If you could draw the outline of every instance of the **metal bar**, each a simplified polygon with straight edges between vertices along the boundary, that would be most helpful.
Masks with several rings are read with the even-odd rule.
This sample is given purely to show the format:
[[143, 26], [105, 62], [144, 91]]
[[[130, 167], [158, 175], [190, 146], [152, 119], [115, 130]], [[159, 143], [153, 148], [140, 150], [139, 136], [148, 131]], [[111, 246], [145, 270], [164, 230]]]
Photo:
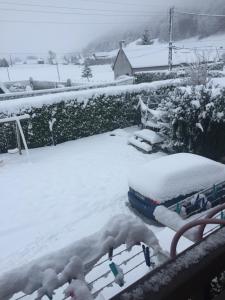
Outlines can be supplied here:
[[16, 121], [18, 125], [19, 129], [22, 139], [25, 149], [28, 159], [30, 158], [29, 153], [28, 147], [26, 141], [23, 131], [22, 127], [20, 123], [20, 121], [18, 118]]
[[[217, 207], [216, 207], [206, 215], [206, 218], [209, 219], [215, 216], [220, 212], [223, 210], [225, 210], [225, 204], [223, 204], [221, 205]], [[201, 241], [206, 225], [202, 224], [199, 228], [197, 237], [199, 241], [200, 239]]]
[[17, 116], [9, 117], [0, 119], [0, 123], [4, 123], [11, 122], [19, 120], [23, 120], [28, 119], [31, 117], [27, 114], [19, 116]]
[[184, 235], [184, 233], [194, 227], [201, 225], [205, 227], [206, 225], [213, 224], [219, 224], [225, 225], [225, 220], [215, 219], [205, 218], [207, 219], [196, 220], [184, 225], [183, 227], [179, 229], [179, 230], [175, 235], [172, 241], [170, 251], [170, 255], [173, 260], [176, 256], [176, 251], [178, 243], [182, 235]]
[[[105, 286], [98, 290], [92, 294], [94, 297], [96, 296], [103, 290], [111, 285], [116, 281], [114, 280], [112, 281]], [[132, 268], [123, 274], [126, 275], [141, 265], [145, 263], [145, 260], [143, 261]]]
[[[141, 249], [141, 251], [137, 253], [131, 257], [126, 260], [125, 260], [121, 263], [118, 265], [121, 266], [132, 260], [134, 258], [142, 253], [143, 252]], [[88, 283], [88, 285], [91, 285], [100, 279], [105, 277], [106, 275], [110, 274], [111, 271], [108, 271], [104, 273], [99, 277]], [[153, 254], [152, 258], [154, 256]], [[95, 269], [94, 267], [93, 269]]]
[[22, 155], [21, 144], [21, 142], [19, 130], [17, 122], [16, 121], [15, 127], [16, 125], [16, 132], [17, 142], [17, 146], [19, 150], [19, 154]]

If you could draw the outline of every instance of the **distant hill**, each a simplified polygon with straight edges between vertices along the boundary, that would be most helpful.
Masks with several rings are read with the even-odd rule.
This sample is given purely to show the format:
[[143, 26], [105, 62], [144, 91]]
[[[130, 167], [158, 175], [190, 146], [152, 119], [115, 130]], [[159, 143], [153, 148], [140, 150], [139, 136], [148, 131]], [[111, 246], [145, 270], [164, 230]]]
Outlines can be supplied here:
[[[107, 33], [107, 34], [93, 41], [84, 49], [84, 53], [91, 53], [99, 51], [109, 51], [118, 47], [119, 40], [124, 40], [129, 43], [141, 37], [145, 29], [148, 29], [152, 38], [157, 38], [161, 41], [168, 41], [168, 16], [164, 17], [152, 17], [143, 24], [124, 29], [119, 29], [115, 31]], [[215, 34], [225, 32], [225, 18], [219, 17], [196, 16], [185, 14], [176, 14], [174, 20], [174, 40], [181, 40], [196, 36], [203, 38]], [[179, 6], [175, 7], [180, 11], [210, 14], [225, 14], [225, 0], [206, 0], [204, 1], [191, 1], [191, 5], [183, 8]]]

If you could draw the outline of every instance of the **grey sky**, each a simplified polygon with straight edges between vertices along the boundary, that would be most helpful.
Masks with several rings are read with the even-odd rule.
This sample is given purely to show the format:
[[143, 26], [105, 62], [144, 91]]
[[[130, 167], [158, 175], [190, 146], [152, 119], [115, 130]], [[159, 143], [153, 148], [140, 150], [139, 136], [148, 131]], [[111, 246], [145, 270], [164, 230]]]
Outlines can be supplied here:
[[[167, 0], [84, 0], [46, 0], [0, 0], [0, 32], [1, 40], [0, 49], [1, 55], [5, 52], [29, 52], [44, 53], [51, 49], [59, 53], [70, 52], [70, 51], [79, 50], [92, 40], [104, 33], [115, 28], [127, 26], [134, 26], [146, 20], [146, 15], [156, 14], [160, 12], [166, 12], [171, 4], [181, 5], [183, 1]], [[77, 23], [75, 24], [60, 24], [62, 23]], [[16, 22], [21, 21], [25, 23]]]

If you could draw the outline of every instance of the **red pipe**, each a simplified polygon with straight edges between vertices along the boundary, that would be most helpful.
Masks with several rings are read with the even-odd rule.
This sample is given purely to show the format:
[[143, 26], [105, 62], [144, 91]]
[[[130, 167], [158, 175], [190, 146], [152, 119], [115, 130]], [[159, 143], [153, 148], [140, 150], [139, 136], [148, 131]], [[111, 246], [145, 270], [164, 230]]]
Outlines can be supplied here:
[[[210, 219], [216, 215], [218, 213], [225, 209], [225, 204], [221, 204], [223, 205], [220, 205], [216, 207], [214, 208], [216, 209], [211, 210], [205, 217], [205, 219]], [[197, 237], [196, 235], [197, 241], [198, 241], [202, 240], [204, 231], [207, 224], [202, 224], [199, 228], [197, 232]]]
[[225, 220], [217, 219], [208, 219], [204, 218], [206, 219], [195, 220], [189, 223], [184, 225], [175, 235], [172, 241], [170, 251], [170, 255], [172, 259], [176, 257], [176, 251], [179, 240], [184, 233], [190, 229], [196, 226], [202, 225], [205, 228], [206, 225], [210, 224], [214, 224], [225, 225]]

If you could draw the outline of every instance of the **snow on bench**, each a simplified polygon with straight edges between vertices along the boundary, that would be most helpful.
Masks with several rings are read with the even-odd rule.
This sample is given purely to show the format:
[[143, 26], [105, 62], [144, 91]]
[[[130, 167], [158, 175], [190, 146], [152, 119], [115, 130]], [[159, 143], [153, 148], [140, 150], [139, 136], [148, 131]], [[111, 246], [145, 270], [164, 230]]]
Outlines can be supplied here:
[[[149, 120], [145, 122], [145, 126], [148, 127], [155, 128], [153, 129], [159, 130], [161, 127], [159, 123], [151, 120]], [[142, 125], [144, 123], [143, 119], [142, 121]]]
[[135, 138], [136, 137], [130, 137], [128, 140], [128, 144], [132, 145], [148, 153], [152, 151], [152, 146], [145, 142]]
[[145, 129], [138, 131], [134, 133], [135, 136], [144, 140], [145, 141], [149, 142], [152, 145], [157, 144], [163, 142], [163, 138], [160, 135], [153, 131], [148, 129]]

